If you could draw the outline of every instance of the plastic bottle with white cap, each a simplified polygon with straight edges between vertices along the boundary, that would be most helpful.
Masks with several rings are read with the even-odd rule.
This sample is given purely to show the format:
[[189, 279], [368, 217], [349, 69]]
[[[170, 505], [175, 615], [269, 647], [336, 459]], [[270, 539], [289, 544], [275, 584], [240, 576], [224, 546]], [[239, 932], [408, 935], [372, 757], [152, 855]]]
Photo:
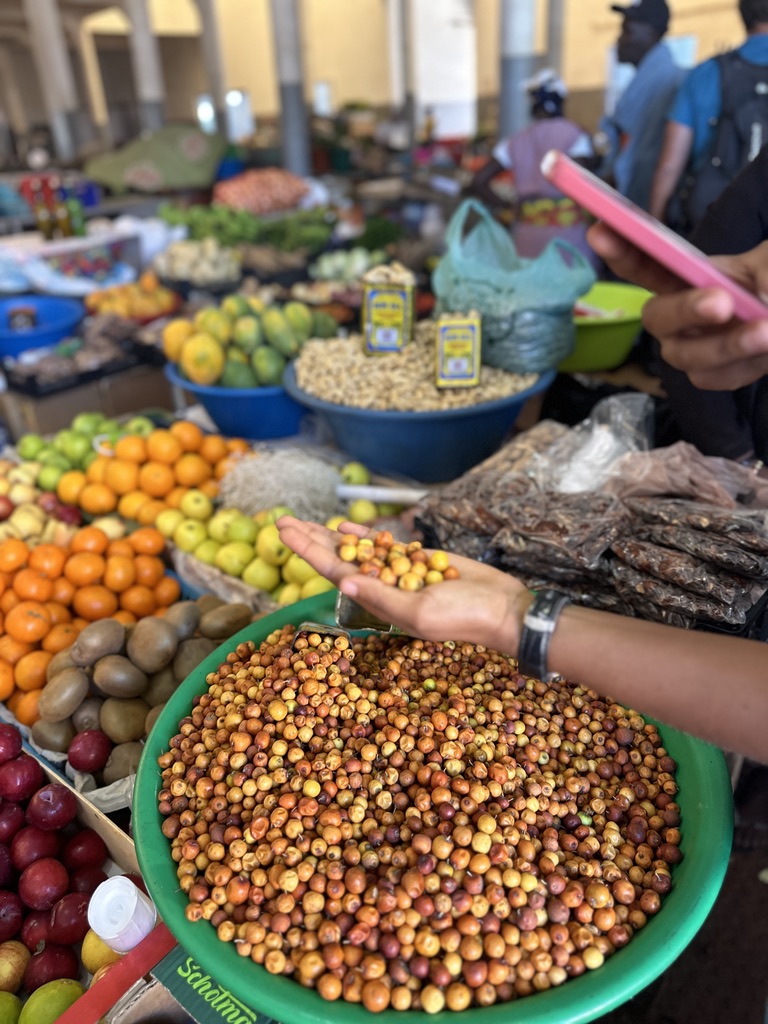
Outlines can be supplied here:
[[128, 952], [152, 931], [156, 923], [157, 913], [155, 905], [132, 880], [124, 876], [118, 875], [109, 878], [100, 884], [93, 893], [88, 908], [88, 923], [92, 930], [114, 951], [121, 954]]

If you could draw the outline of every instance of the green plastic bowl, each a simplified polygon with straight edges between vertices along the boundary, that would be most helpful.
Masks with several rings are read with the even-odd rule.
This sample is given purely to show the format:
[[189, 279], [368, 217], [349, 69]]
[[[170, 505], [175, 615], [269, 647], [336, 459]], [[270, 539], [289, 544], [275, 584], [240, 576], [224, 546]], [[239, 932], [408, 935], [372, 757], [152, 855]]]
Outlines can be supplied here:
[[589, 291], [578, 301], [608, 312], [617, 311], [617, 315], [608, 317], [594, 316], [574, 316], [575, 332], [575, 344], [573, 352], [558, 365], [558, 370], [564, 373], [602, 371], [616, 368], [626, 361], [641, 327], [641, 315], [643, 306], [652, 293], [630, 284], [600, 281], [595, 283]]
[[[673, 886], [660, 911], [624, 948], [608, 959], [600, 969], [567, 981], [563, 986], [493, 1007], [468, 1009], [460, 1015], [466, 1024], [576, 1024], [594, 1020], [632, 997], [670, 966], [695, 936], [716, 899], [727, 868], [732, 838], [732, 792], [724, 758], [718, 749], [668, 727], [661, 728], [665, 746], [678, 763], [684, 859], [673, 871]], [[175, 691], [149, 734], [138, 769], [133, 808], [134, 840], [143, 877], [161, 918], [184, 949], [239, 1000], [285, 1024], [359, 1024], [366, 1020], [383, 1024], [424, 1024], [428, 1021], [456, 1022], [456, 1015], [447, 1010], [436, 1016], [414, 1011], [372, 1014], [356, 1003], [330, 1002], [288, 978], [270, 975], [262, 967], [238, 956], [232, 944], [221, 942], [207, 922], [189, 923], [184, 914], [188, 899], [180, 892], [168, 840], [163, 837], [157, 803], [160, 775], [156, 759], [168, 749], [168, 740], [177, 733], [179, 721], [189, 714], [193, 698], [206, 690], [205, 676], [216, 669], [236, 644], [250, 639], [258, 643], [277, 627], [311, 621], [333, 625], [336, 592], [332, 591], [282, 609], [251, 624], [212, 653]]]

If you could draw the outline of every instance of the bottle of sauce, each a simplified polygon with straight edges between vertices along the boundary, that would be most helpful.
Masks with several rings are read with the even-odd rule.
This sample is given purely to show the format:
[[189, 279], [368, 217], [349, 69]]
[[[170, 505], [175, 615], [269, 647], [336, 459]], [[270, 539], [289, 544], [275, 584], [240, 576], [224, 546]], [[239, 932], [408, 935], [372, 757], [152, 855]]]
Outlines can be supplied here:
[[30, 183], [32, 213], [35, 219], [36, 226], [45, 240], [53, 240], [55, 227], [52, 213], [46, 201], [42, 181], [38, 178], [33, 178]]

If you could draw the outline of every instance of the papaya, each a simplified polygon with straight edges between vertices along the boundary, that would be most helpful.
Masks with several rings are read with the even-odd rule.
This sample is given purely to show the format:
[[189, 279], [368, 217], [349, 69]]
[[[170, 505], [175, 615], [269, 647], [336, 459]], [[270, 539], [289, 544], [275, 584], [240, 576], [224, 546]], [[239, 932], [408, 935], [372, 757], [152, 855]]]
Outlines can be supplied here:
[[313, 319], [311, 336], [317, 338], [325, 339], [337, 337], [339, 333], [339, 326], [337, 321], [331, 314], [324, 310], [317, 310], [313, 312]]
[[258, 383], [263, 386], [275, 386], [281, 384], [286, 363], [286, 359], [272, 347], [267, 345], [261, 345], [252, 353], [251, 364], [255, 373]]
[[300, 348], [299, 340], [281, 311], [275, 308], [268, 308], [262, 316], [262, 328], [267, 342], [280, 354], [289, 359], [296, 355]]
[[234, 388], [252, 388], [258, 386], [258, 380], [252, 366], [239, 360], [229, 359], [225, 362], [224, 369], [218, 382], [221, 387]]
[[306, 304], [296, 301], [290, 301], [283, 306], [282, 311], [285, 318], [301, 345], [310, 337], [313, 325], [313, 317], [312, 312]]
[[232, 338], [233, 343], [244, 352], [249, 353], [253, 351], [262, 341], [262, 334], [260, 320], [254, 315], [246, 315], [238, 318], [234, 324]]
[[217, 340], [208, 334], [200, 332], [190, 337], [182, 346], [180, 358], [180, 366], [185, 376], [194, 383], [202, 385], [212, 385], [219, 379], [224, 368], [225, 360], [224, 350]]

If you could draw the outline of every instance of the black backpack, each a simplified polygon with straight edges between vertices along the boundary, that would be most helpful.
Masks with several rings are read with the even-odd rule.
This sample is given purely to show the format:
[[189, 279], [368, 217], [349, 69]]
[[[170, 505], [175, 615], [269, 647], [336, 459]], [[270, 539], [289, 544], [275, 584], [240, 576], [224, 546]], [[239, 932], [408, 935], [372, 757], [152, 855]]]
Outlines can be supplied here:
[[687, 233], [697, 225], [709, 207], [744, 167], [756, 157], [764, 143], [768, 142], [768, 66], [752, 64], [743, 59], [736, 50], [717, 56], [720, 73], [722, 104], [711, 149], [701, 170], [695, 175], [690, 175], [682, 182], [677, 199], [678, 217], [682, 214], [683, 223], [675, 226]]

